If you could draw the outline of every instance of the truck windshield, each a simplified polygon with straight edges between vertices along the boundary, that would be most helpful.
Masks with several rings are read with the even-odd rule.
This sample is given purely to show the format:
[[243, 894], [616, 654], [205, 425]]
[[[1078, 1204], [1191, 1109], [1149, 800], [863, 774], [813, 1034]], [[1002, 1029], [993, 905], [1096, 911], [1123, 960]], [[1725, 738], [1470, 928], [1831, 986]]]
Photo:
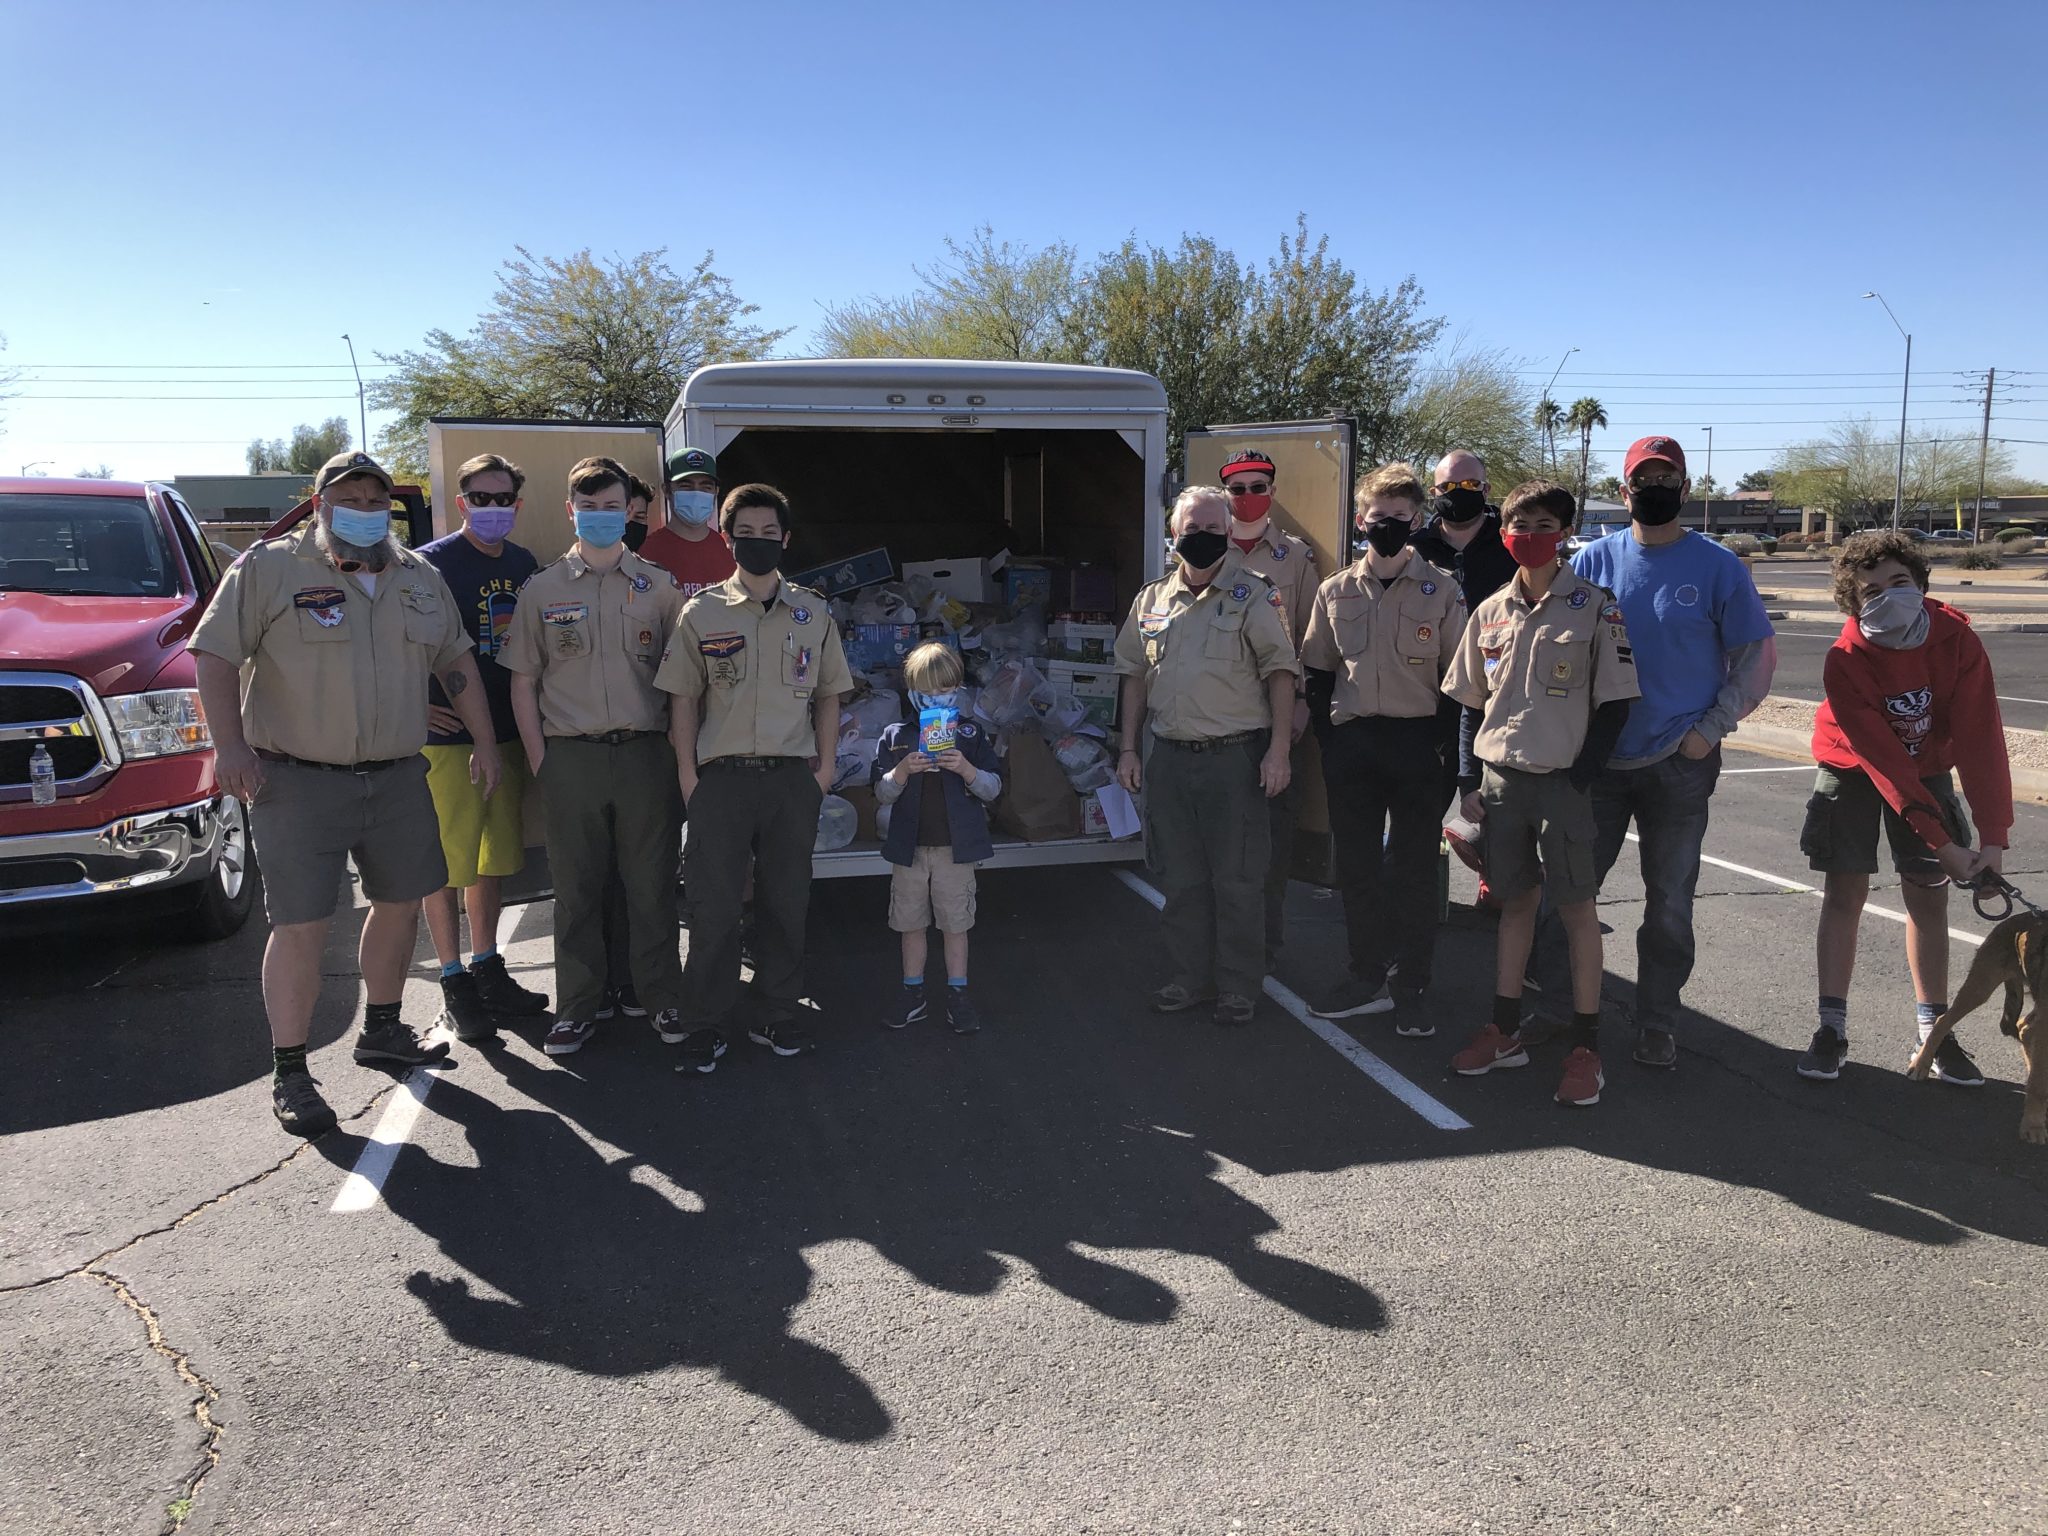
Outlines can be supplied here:
[[0, 495], [0, 590], [103, 596], [172, 596], [178, 590], [174, 569], [155, 517], [142, 499], [133, 497], [13, 493]]

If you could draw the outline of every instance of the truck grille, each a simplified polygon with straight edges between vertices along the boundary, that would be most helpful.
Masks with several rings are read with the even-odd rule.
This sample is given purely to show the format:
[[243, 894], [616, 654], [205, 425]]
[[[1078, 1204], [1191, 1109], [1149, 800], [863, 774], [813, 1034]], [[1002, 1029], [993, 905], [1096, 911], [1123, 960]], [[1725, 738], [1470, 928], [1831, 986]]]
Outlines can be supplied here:
[[30, 799], [30, 758], [38, 742], [48, 748], [53, 759], [60, 795], [78, 795], [95, 787], [115, 767], [104, 745], [104, 715], [87, 684], [61, 674], [0, 672], [0, 802]]

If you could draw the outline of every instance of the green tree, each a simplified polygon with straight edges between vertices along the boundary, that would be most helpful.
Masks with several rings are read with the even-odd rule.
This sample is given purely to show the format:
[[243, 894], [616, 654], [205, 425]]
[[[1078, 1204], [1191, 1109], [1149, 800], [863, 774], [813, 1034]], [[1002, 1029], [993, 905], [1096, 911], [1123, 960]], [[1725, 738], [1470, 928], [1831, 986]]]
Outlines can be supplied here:
[[[1792, 444], [1781, 450], [1771, 466], [1773, 488], [1779, 504], [1821, 508], [1848, 524], [1889, 523], [1897, 487], [1898, 439], [1869, 417], [1840, 422], [1826, 436]], [[1951, 514], [1955, 500], [1974, 501], [1977, 479], [1977, 440], [1973, 438], [1908, 438], [1905, 464], [1904, 505], [1906, 521], [1925, 525]], [[2009, 447], [1993, 442], [1986, 462], [1987, 480], [2002, 479], [2013, 471]]]
[[1500, 351], [1465, 351], [1461, 335], [1442, 358], [1419, 369], [1400, 405], [1395, 433], [1382, 452], [1382, 457], [1407, 459], [1424, 472], [1450, 450], [1461, 448], [1478, 454], [1497, 493], [1542, 473], [1542, 442], [1532, 425], [1531, 402], [1514, 359]]
[[519, 246], [516, 258], [503, 264], [491, 306], [464, 337], [433, 329], [422, 350], [378, 356], [395, 370], [369, 387], [371, 402], [399, 418], [379, 436], [380, 457], [397, 473], [426, 474], [426, 423], [438, 415], [588, 420], [664, 418], [691, 372], [706, 364], [762, 357], [789, 332], [746, 324], [759, 308], [740, 299], [729, 280], [713, 271], [711, 253], [682, 275], [668, 265], [665, 249], [601, 262], [586, 249], [565, 258], [540, 257]]
[[1073, 247], [1061, 243], [1039, 250], [997, 242], [990, 226], [981, 226], [966, 243], [946, 239], [947, 256], [930, 268], [913, 268], [922, 286], [901, 298], [871, 297], [828, 309], [816, 335], [820, 351], [844, 357], [941, 357], [1002, 360], [1057, 361], [1070, 359], [1077, 344], [1073, 316], [1082, 300], [1083, 288]]
[[1545, 463], [1550, 476], [1554, 478], [1557, 472], [1556, 438], [1559, 430], [1565, 423], [1565, 410], [1555, 401], [1546, 395], [1537, 401], [1532, 410], [1531, 420], [1543, 442]]
[[1582, 513], [1586, 502], [1592, 456], [1590, 444], [1593, 431], [1606, 428], [1609, 420], [1603, 404], [1595, 397], [1581, 397], [1571, 405], [1565, 419], [1565, 425], [1579, 434], [1581, 453], [1578, 482], [1578, 505]]
[[1622, 494], [1622, 482], [1618, 476], [1608, 475], [1592, 482], [1590, 488], [1591, 495], [1607, 501], [1619, 502]]
[[310, 475], [317, 471], [328, 459], [352, 446], [353, 439], [346, 417], [333, 416], [316, 426], [301, 423], [295, 428], [291, 439], [253, 440], [245, 451], [249, 472], [253, 474], [280, 471]]
[[1738, 480], [1736, 488], [1738, 492], [1749, 492], [1772, 490], [1772, 472], [1768, 469], [1756, 469], [1746, 473]]
[[82, 468], [75, 472], [75, 478], [86, 479], [111, 480], [113, 476], [113, 470], [103, 462], [97, 469], [88, 469]]

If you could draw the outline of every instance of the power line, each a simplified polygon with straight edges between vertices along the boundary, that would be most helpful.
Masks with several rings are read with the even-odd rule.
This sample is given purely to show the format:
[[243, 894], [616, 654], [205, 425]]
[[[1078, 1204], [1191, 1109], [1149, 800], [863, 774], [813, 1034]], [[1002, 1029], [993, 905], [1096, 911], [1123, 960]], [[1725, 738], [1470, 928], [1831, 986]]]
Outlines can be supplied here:
[[52, 395], [23, 392], [14, 398], [26, 400], [85, 401], [155, 401], [178, 402], [227, 401], [256, 402], [281, 401], [346, 401], [355, 399], [354, 393], [337, 396], [280, 395]]
[[348, 377], [332, 378], [318, 376], [278, 378], [230, 378], [186, 379], [159, 377], [140, 377], [116, 379], [82, 379], [32, 375], [23, 377], [22, 383], [47, 383], [83, 385], [98, 387], [122, 387], [141, 384], [173, 384], [199, 387], [239, 385], [262, 386], [298, 384], [348, 383]]
[[[337, 369], [342, 365], [314, 363], [273, 363], [257, 364], [235, 363], [203, 364], [180, 363], [62, 364], [37, 364], [24, 362], [11, 365], [18, 367], [88, 371], [133, 370], [147, 368], [187, 371], [255, 371], [292, 368]], [[389, 369], [399, 365], [377, 363], [374, 367]]]

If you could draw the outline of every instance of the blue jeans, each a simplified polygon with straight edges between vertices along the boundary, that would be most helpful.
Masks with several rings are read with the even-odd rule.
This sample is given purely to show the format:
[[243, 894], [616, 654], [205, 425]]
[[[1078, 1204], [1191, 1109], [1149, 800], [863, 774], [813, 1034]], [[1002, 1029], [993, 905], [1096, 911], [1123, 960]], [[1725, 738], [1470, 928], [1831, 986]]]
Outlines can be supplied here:
[[[1637, 934], [1636, 1025], [1673, 1030], [1681, 992], [1693, 970], [1696, 952], [1692, 912], [1711, 800], [1723, 759], [1718, 746], [1703, 759], [1693, 760], [1676, 753], [1642, 768], [1604, 769], [1591, 787], [1596, 829], [1596, 867], [1602, 885], [1621, 853], [1632, 821], [1640, 841], [1641, 876], [1645, 890], [1645, 910]], [[1547, 901], [1539, 925], [1533, 970], [1559, 1008], [1570, 1010], [1563, 931]]]

